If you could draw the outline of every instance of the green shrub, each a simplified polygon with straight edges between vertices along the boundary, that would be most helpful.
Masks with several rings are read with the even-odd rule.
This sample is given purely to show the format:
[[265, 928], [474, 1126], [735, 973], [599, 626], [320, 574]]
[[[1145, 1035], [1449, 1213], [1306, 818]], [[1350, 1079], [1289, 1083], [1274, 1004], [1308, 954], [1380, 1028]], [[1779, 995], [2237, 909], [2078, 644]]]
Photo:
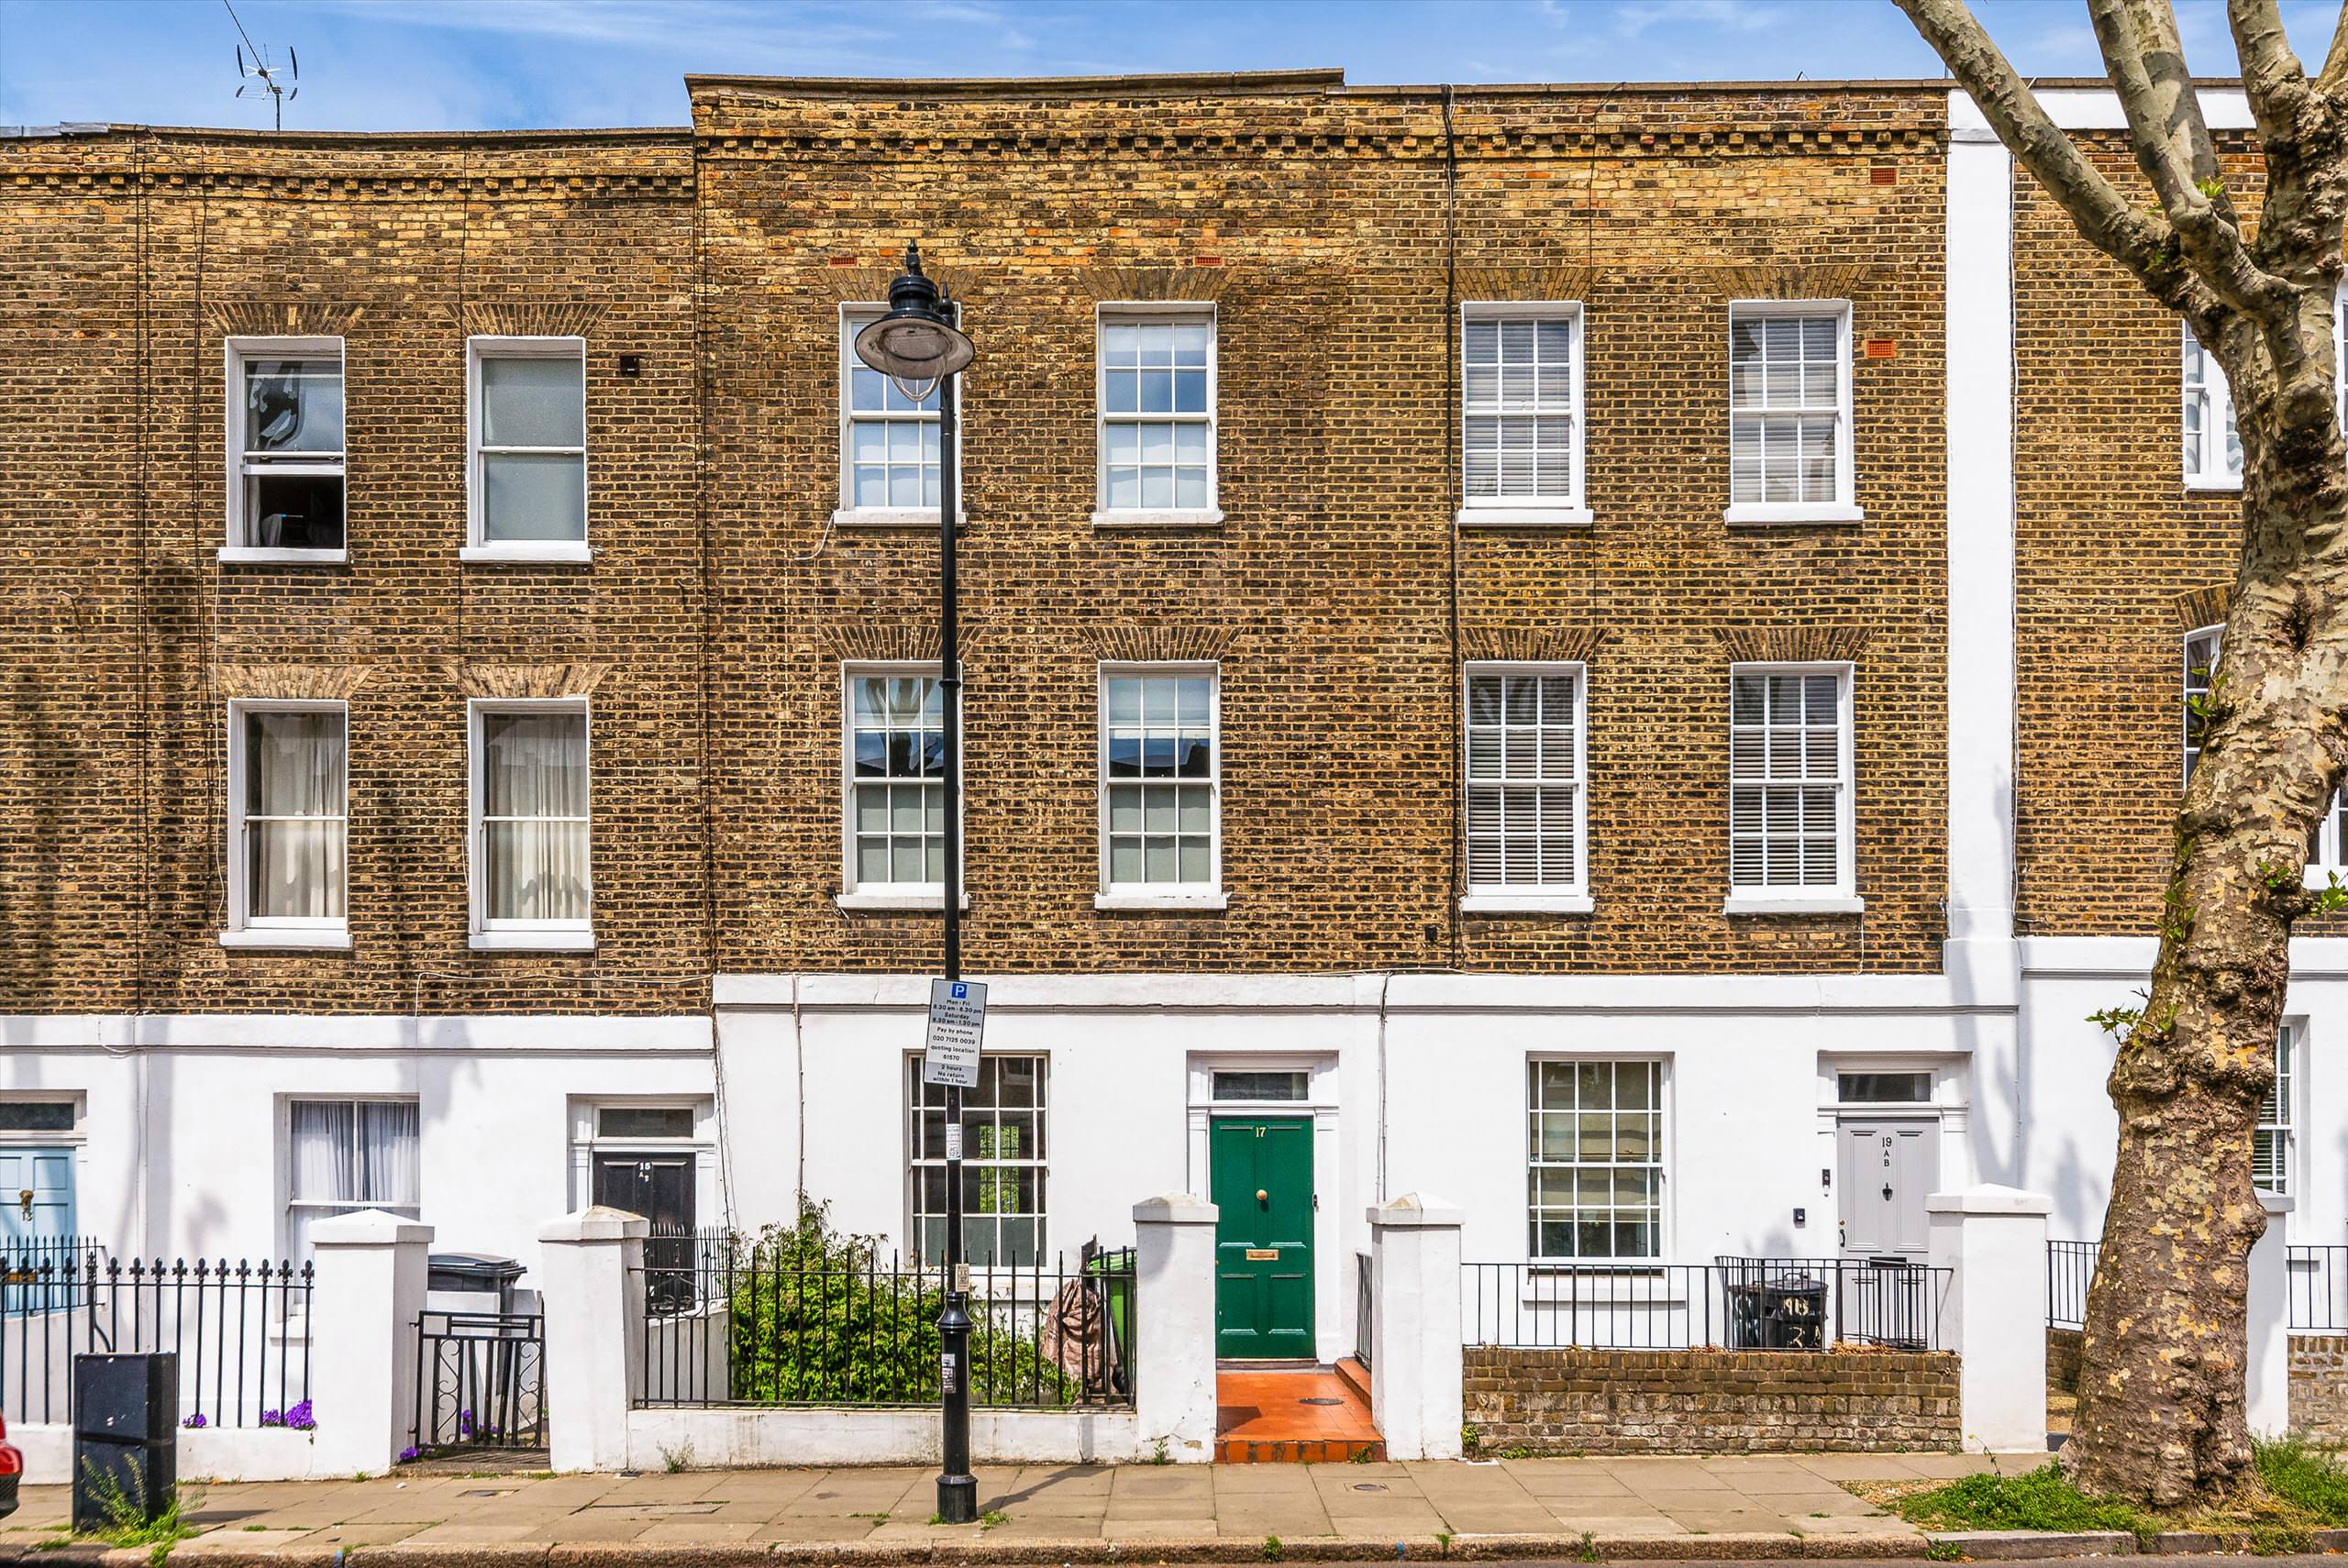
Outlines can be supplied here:
[[[770, 1225], [753, 1240], [737, 1239], [731, 1301], [732, 1395], [738, 1400], [780, 1403], [913, 1403], [938, 1397], [941, 1346], [936, 1322], [944, 1305], [944, 1275], [892, 1268], [883, 1255], [881, 1239], [834, 1231], [824, 1205], [806, 1203], [793, 1226]], [[971, 1404], [1065, 1406], [1080, 1398], [1082, 1388], [1036, 1350], [1032, 1326], [1016, 1321], [1011, 1309], [973, 1300], [969, 1352]]]
[[2080, 1493], [2052, 1463], [2015, 1476], [1994, 1472], [1967, 1476], [1946, 1486], [1897, 1499], [1891, 1506], [1911, 1522], [1935, 1528], [1969, 1529], [2095, 1530], [2134, 1531], [2154, 1526], [2126, 1502]]
[[2348, 1474], [2333, 1452], [2313, 1449], [2297, 1439], [2254, 1444], [2257, 1470], [2268, 1491], [2277, 1497], [2302, 1507], [2329, 1526], [2348, 1526]]

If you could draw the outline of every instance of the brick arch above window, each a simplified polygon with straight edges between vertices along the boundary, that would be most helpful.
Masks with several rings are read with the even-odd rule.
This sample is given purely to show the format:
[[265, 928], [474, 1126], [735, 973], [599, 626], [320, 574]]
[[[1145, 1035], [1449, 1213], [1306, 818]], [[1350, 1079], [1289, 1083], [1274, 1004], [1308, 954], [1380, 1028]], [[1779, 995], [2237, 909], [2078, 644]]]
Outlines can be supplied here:
[[2232, 584], [2216, 584], [2187, 591], [2177, 594], [2170, 602], [2178, 625], [2187, 631], [2221, 624], [2226, 620], [2230, 607]]
[[[821, 646], [826, 658], [836, 662], [872, 663], [901, 661], [936, 661], [940, 656], [940, 635], [936, 624], [891, 624], [861, 623], [827, 628]], [[982, 634], [965, 622], [959, 635], [960, 652], [966, 659], [984, 640]]]
[[1868, 286], [1882, 277], [1886, 270], [1873, 263], [1816, 263], [1778, 265], [1714, 266], [1698, 270], [1710, 275], [1713, 295], [1729, 300], [1852, 300], [1867, 292]]
[[1235, 635], [1226, 626], [1125, 624], [1086, 627], [1082, 635], [1088, 648], [1103, 661], [1121, 663], [1171, 663], [1213, 661], [1224, 657], [1236, 643]]
[[1465, 265], [1459, 269], [1456, 293], [1462, 300], [1500, 302], [1523, 301], [1580, 301], [1589, 298], [1596, 280], [1596, 269], [1588, 265], [1522, 266], [1516, 267]]
[[354, 303], [268, 299], [260, 300], [227, 300], [207, 304], [203, 315], [207, 329], [223, 337], [346, 337], [360, 335], [367, 306]]
[[213, 684], [222, 696], [232, 699], [342, 701], [349, 699], [371, 675], [372, 667], [360, 665], [238, 664], [216, 664], [213, 669]]
[[1552, 625], [1538, 627], [1468, 627], [1461, 632], [1460, 653], [1463, 660], [1473, 662], [1549, 663], [1588, 663], [1595, 657], [1609, 635], [1604, 627]]
[[1202, 258], [1200, 263], [1188, 266], [1107, 266], [1086, 269], [1078, 274], [1079, 288], [1096, 302], [1122, 303], [1164, 301], [1213, 303], [1224, 293], [1229, 273], [1218, 264], [1207, 264]]
[[1868, 641], [1870, 629], [1857, 624], [1785, 627], [1715, 627], [1714, 632], [1733, 662], [1793, 664], [1854, 661], [1857, 658]]
[[610, 662], [564, 662], [521, 665], [501, 665], [451, 661], [447, 667], [449, 676], [468, 698], [510, 700], [585, 697], [593, 693], [614, 667]]
[[467, 302], [458, 312], [459, 324], [468, 337], [586, 337], [606, 314], [606, 306], [596, 302], [477, 301]]

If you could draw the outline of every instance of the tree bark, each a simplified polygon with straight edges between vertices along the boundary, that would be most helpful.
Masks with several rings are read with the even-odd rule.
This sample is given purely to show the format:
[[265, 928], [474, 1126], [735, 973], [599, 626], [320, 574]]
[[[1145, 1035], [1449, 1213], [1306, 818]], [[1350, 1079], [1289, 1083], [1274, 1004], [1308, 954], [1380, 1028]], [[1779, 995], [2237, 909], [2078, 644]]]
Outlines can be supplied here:
[[2121, 1037], [2107, 1086], [2120, 1119], [2114, 1178], [2087, 1312], [2077, 1430], [2064, 1455], [2080, 1486], [2162, 1508], [2218, 1500], [2257, 1485], [2244, 1410], [2248, 1253], [2265, 1225], [2253, 1181], [2256, 1110], [2272, 1084], [2293, 921], [2342, 897], [2302, 886], [2309, 845], [2348, 756], [2348, 491], [2336, 399], [2333, 312], [2348, 178], [2348, 41], [2336, 42], [2320, 78], [2309, 83], [2286, 40], [2272, 0], [2228, 0], [2265, 164], [2255, 231], [2235, 211], [2181, 55], [2167, 0], [2088, 0], [2110, 76], [2128, 120], [2130, 148], [2157, 202], [2150, 211], [2126, 200], [2049, 118], [1961, 0], [1898, 0], [2023, 166], [2070, 214], [2083, 237], [2129, 269], [2154, 300], [2180, 315], [2228, 372], [2243, 452], [2243, 531], [2234, 589], [2201, 721], [2201, 750], [2178, 813], [2152, 984], [2142, 1010], [2104, 1015]]

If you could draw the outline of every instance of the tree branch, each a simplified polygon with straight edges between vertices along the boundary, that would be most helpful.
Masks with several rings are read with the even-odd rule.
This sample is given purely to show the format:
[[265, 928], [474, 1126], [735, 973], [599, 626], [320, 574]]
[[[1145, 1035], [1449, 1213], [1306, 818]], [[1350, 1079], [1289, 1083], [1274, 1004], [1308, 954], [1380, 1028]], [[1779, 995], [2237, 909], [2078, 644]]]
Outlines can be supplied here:
[[[2227, 17], [2240, 60], [2242, 83], [2263, 139], [2271, 143], [2293, 135], [2311, 92], [2300, 62], [2290, 46], [2274, 0], [2227, 0]], [[2348, 25], [2348, 7], [2343, 7], [2342, 23]], [[2334, 51], [2342, 46], [2336, 38]]]
[[2348, 87], [2348, 6], [2342, 6], [2324, 63], [2315, 83], [2316, 90], [2337, 101]]
[[1962, 0], [1895, 0], [1973, 99], [2004, 144], [2072, 217], [2084, 237], [2132, 271], [2157, 300], [2184, 315], [2209, 340], [2221, 315], [2216, 292], [2178, 263], [2179, 237], [2168, 224], [2136, 212], [2053, 120]]
[[2090, 16], [2106, 64], [2130, 127], [2130, 149], [2152, 186], [2185, 254], [2209, 285], [2239, 312], [2272, 323], [2288, 308], [2288, 285], [2262, 269], [2243, 240], [2184, 58], [2168, 0], [2088, 0]]

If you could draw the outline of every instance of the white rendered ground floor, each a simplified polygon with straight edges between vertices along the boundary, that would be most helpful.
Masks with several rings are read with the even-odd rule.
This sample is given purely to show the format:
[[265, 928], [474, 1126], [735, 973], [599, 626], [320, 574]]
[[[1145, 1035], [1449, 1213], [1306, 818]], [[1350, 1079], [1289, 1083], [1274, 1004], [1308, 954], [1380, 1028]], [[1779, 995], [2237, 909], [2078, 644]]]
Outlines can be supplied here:
[[[1005, 1263], [1129, 1242], [1135, 1199], [1177, 1191], [1291, 1211], [1285, 1311], [1324, 1361], [1348, 1350], [1368, 1207], [1403, 1193], [1434, 1194], [1464, 1209], [1468, 1260], [1700, 1263], [1717, 1256], [1922, 1255], [1929, 1192], [1999, 1181], [2050, 1193], [2055, 1238], [2099, 1234], [2114, 1128], [2102, 1084], [2112, 1045], [2087, 1014], [2130, 1000], [2151, 958], [2149, 943], [2033, 938], [1953, 952], [1950, 974], [1910, 977], [1101, 976], [995, 977], [985, 1034], [990, 1077], [966, 1113], [970, 1250]], [[921, 976], [720, 976], [713, 1018], [43, 1017], [0, 1020], [0, 1174], [11, 1233], [90, 1236], [118, 1255], [264, 1257], [299, 1251], [307, 1223], [341, 1207], [390, 1206], [435, 1226], [435, 1251], [504, 1254], [533, 1266], [542, 1222], [599, 1200], [651, 1211], [665, 1222], [751, 1230], [792, 1218], [803, 1192], [841, 1230], [936, 1245], [942, 1198], [940, 1119], [917, 1082], [926, 983]], [[2348, 1026], [2348, 944], [2304, 942], [2295, 951], [2288, 1077], [2270, 1114], [2293, 1242], [2348, 1242], [2348, 1074], [2330, 1071]]]

